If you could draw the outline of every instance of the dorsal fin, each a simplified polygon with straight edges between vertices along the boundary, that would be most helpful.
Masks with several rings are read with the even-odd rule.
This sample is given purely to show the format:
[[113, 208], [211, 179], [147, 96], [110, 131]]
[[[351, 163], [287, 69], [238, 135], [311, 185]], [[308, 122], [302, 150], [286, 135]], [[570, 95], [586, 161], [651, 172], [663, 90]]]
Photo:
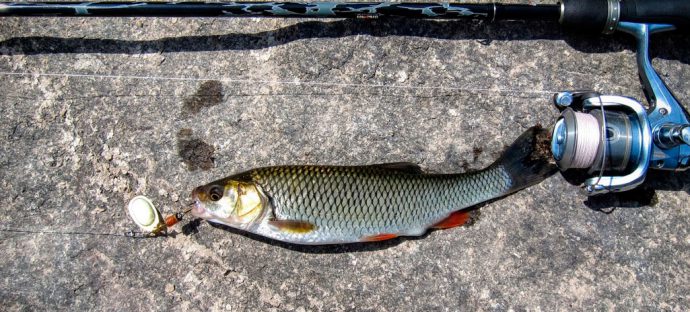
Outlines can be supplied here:
[[369, 165], [372, 167], [378, 168], [395, 171], [412, 174], [424, 174], [420, 166], [414, 163], [408, 162], [397, 162], [393, 163], [389, 163]]

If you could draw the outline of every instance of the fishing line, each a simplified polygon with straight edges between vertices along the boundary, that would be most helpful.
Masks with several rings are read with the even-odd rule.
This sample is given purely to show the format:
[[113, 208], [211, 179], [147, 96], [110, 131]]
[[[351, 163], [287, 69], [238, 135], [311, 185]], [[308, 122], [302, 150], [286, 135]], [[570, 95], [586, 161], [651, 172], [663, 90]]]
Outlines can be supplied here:
[[575, 152], [574, 152], [571, 166], [574, 168], [588, 168], [595, 160], [600, 140], [599, 132], [600, 128], [599, 123], [594, 115], [576, 112], [574, 114], [576, 124], [578, 125], [578, 132], [575, 138]]
[[44, 230], [21, 229], [9, 228], [1, 228], [0, 232], [18, 233], [25, 234], [44, 234], [67, 235], [80, 235], [103, 236], [113, 236], [117, 237], [138, 238], [144, 238], [140, 236], [135, 232], [113, 233], [84, 232], [80, 231], [66, 231]]
[[[104, 233], [76, 231], [44, 230], [39, 230], [12, 228], [0, 228], [0, 232], [4, 232], [26, 234], [45, 234], [68, 235], [114, 236], [115, 237], [138, 238], [147, 238], [163, 236], [168, 236], [167, 229], [181, 221], [183, 217], [189, 213], [192, 209], [194, 202], [188, 203], [185, 208], [176, 213], [167, 216], [163, 219], [159, 211], [147, 197], [141, 195], [133, 198], [128, 205], [128, 209], [130, 216], [143, 231], [134, 231], [132, 230], [121, 233]], [[149, 221], [146, 217], [155, 217]]]
[[193, 81], [197, 82], [212, 81], [219, 81], [227, 83], [255, 84], [274, 85], [297, 85], [320, 86], [354, 87], [367, 88], [380, 88], [422, 90], [443, 90], [487, 93], [491, 92], [508, 93], [537, 94], [552, 94], [557, 91], [539, 90], [527, 90], [505, 89], [483, 88], [468, 88], [449, 86], [419, 86], [376, 84], [345, 83], [335, 82], [301, 81], [277, 80], [264, 80], [242, 79], [223, 77], [214, 78], [206, 77], [180, 77], [158, 76], [132, 75], [95, 74], [83, 73], [51, 73], [29, 72], [4, 72], [0, 71], [0, 75], [5, 76], [33, 76], [56, 77], [83, 78], [118, 79], [152, 80], [171, 81]]
[[601, 180], [603, 176], [606, 164], [607, 143], [606, 130], [607, 124], [604, 105], [603, 104], [600, 96], [598, 96], [599, 105], [601, 109], [602, 121], [601, 130], [601, 134], [600, 138], [602, 146], [602, 155], [601, 166], [599, 174], [595, 184], [593, 185], [598, 185]]

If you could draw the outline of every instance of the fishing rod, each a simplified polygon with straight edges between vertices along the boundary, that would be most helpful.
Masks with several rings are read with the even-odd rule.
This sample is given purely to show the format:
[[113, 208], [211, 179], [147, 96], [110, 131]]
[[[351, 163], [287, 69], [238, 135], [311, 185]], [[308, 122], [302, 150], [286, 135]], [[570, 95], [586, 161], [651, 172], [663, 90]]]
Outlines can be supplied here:
[[491, 4], [442, 3], [346, 2], [225, 2], [80, 2], [13, 2], [0, 3], [0, 16], [75, 16], [88, 17], [113, 16], [186, 17], [262, 17], [333, 18], [375, 18], [395, 16], [408, 18], [469, 19], [492, 21], [509, 20], [533, 20], [558, 21], [565, 27], [581, 30], [593, 31], [614, 32], [619, 21], [646, 23], [663, 23], [685, 28], [690, 24], [690, 3], [684, 0], [664, 0], [660, 1], [638, 0], [564, 0], [560, 3], [551, 5]]
[[110, 16], [206, 17], [360, 18], [365, 19], [392, 17], [435, 19], [463, 19], [488, 21], [515, 20], [534, 20], [558, 22], [565, 28], [582, 32], [611, 34], [618, 31], [630, 34], [636, 39], [638, 68], [648, 105], [644, 106], [639, 101], [629, 97], [601, 94], [595, 91], [564, 91], [554, 95], [554, 103], [563, 112], [554, 127], [551, 148], [554, 159], [563, 172], [572, 169], [585, 170], [589, 177], [582, 186], [588, 195], [630, 190], [640, 185], [644, 180], [649, 169], [672, 170], [684, 170], [690, 167], [690, 123], [687, 113], [652, 67], [649, 52], [650, 37], [654, 34], [674, 30], [687, 31], [690, 27], [690, 1], [682, 0], [564, 0], [560, 3], [547, 5], [438, 3], [344, 2], [156, 2], [92, 2], [0, 3], [0, 16], [72, 16], [87, 17]]

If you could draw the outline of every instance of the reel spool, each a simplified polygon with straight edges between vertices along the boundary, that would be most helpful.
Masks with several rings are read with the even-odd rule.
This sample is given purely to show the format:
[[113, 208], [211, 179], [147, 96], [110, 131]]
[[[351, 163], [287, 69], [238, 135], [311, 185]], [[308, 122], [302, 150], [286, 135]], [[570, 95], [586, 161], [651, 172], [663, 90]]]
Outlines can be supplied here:
[[594, 109], [586, 113], [582, 112], [577, 112], [571, 108], [566, 108], [554, 128], [552, 146], [552, 151], [558, 165], [562, 170], [575, 169], [587, 169], [590, 174], [603, 171], [607, 172], [624, 173], [637, 166], [642, 151], [640, 144], [642, 132], [639, 123], [633, 114], [620, 111]]
[[561, 170], [578, 169], [586, 170], [591, 177], [585, 181], [584, 188], [588, 195], [629, 190], [636, 187], [644, 181], [648, 167], [653, 143], [649, 121], [644, 107], [638, 102], [629, 98], [617, 96], [602, 96], [593, 92], [580, 92], [576, 93], [564, 92], [556, 95], [556, 104], [563, 108], [561, 116], [554, 126], [551, 148], [554, 159]]

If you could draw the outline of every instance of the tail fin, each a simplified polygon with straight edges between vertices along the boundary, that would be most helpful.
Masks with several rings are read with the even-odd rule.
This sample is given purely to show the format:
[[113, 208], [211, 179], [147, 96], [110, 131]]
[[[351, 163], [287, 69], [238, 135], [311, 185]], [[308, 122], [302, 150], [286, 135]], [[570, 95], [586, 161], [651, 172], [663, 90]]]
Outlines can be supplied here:
[[508, 193], [517, 191], [539, 183], [557, 172], [558, 169], [551, 155], [550, 148], [550, 132], [538, 126], [535, 126], [530, 128], [521, 135], [507, 148], [503, 154], [491, 167], [501, 167], [510, 176], [511, 182], [511, 186]]

